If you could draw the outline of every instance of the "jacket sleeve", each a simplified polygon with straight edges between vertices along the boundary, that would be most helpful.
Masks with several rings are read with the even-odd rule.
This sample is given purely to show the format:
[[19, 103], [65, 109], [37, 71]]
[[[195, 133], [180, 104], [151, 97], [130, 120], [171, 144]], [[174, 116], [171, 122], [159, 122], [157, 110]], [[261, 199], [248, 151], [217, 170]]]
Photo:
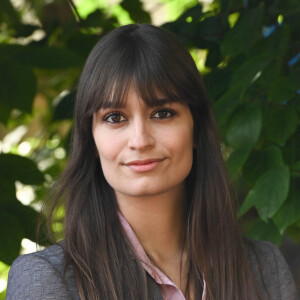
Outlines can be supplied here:
[[286, 262], [283, 256], [277, 247], [270, 242], [256, 241], [252, 241], [253, 246], [249, 252], [249, 262], [258, 287], [262, 295], [263, 299], [278, 300], [298, 300], [296, 288], [292, 275]]
[[32, 254], [19, 256], [13, 263], [9, 272], [8, 279], [8, 283], [6, 296], [6, 300], [23, 300], [58, 299], [71, 299], [69, 295], [68, 289], [61, 276], [50, 262], [45, 258]]
[[274, 258], [276, 262], [278, 278], [279, 283], [280, 299], [285, 300], [298, 300], [296, 288], [292, 275], [286, 262], [283, 256], [277, 247], [270, 243], [268, 243], [270, 247], [273, 252]]

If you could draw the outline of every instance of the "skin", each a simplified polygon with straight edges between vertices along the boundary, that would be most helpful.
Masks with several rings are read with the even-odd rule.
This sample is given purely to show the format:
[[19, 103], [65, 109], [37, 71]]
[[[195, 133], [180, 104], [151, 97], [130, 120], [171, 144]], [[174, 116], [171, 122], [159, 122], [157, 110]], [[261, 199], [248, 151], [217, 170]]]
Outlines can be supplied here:
[[179, 274], [180, 268], [180, 263], [184, 263], [185, 255], [182, 256], [182, 233], [185, 214], [185, 180], [191, 169], [193, 158], [193, 119], [188, 106], [178, 103], [166, 103], [162, 101], [162, 105], [150, 107], [145, 104], [132, 87], [128, 93], [125, 107], [102, 109], [93, 115], [93, 135], [106, 181], [111, 185], [115, 192], [119, 208], [131, 226], [144, 248], [158, 263], [162, 269], [174, 282], [178, 287], [182, 287], [182, 274]]

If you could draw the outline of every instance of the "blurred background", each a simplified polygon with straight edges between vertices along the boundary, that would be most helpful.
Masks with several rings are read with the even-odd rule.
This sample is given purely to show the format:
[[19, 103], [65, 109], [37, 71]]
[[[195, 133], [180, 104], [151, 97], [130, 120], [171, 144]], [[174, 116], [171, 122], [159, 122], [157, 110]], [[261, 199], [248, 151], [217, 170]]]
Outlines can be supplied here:
[[[72, 127], [72, 114], [77, 82], [85, 60], [92, 47], [104, 34], [117, 27], [131, 23], [149, 23], [166, 28], [175, 34], [189, 49], [202, 75], [212, 102], [221, 134], [223, 154], [231, 177], [236, 187], [237, 200], [239, 205], [238, 216], [243, 234], [252, 238], [271, 241], [280, 247], [288, 262], [300, 292], [300, 130], [299, 126], [300, 106], [300, 2], [296, 0], [121, 0], [0, 0], [0, 300], [5, 299], [6, 281], [10, 264], [21, 253], [27, 253], [41, 249], [50, 242], [41, 234], [36, 247], [36, 226], [40, 210], [51, 186], [65, 167], [67, 158]], [[64, 213], [63, 208], [58, 211], [53, 226], [53, 230], [58, 239], [63, 238], [62, 220]], [[41, 215], [42, 227], [45, 219]]]

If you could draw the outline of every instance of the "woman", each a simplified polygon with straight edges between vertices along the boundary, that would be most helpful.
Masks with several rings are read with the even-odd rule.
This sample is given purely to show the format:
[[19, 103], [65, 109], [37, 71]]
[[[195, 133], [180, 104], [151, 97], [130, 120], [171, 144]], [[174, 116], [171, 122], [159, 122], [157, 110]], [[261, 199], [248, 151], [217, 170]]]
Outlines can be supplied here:
[[243, 241], [240, 235], [232, 203], [226, 171], [223, 162], [214, 118], [198, 71], [189, 53], [175, 37], [163, 30], [150, 25], [127, 25], [113, 31], [98, 42], [87, 59], [78, 88], [72, 153], [68, 167], [58, 183], [54, 207], [63, 198], [65, 205], [65, 240], [41, 252], [21, 257], [14, 262], [9, 277], [7, 299], [182, 299], [274, 299], [295, 300], [296, 296], [294, 283], [284, 260], [276, 247], [267, 242], [257, 242]]

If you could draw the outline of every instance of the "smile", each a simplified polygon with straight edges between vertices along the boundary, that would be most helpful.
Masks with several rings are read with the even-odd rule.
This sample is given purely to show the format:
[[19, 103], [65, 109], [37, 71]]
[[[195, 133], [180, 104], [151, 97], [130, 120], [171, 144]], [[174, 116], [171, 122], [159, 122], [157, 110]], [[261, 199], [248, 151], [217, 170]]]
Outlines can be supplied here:
[[156, 158], [152, 159], [140, 160], [130, 161], [130, 162], [125, 164], [127, 167], [136, 172], [144, 172], [152, 170], [158, 166], [164, 159], [157, 159]]

